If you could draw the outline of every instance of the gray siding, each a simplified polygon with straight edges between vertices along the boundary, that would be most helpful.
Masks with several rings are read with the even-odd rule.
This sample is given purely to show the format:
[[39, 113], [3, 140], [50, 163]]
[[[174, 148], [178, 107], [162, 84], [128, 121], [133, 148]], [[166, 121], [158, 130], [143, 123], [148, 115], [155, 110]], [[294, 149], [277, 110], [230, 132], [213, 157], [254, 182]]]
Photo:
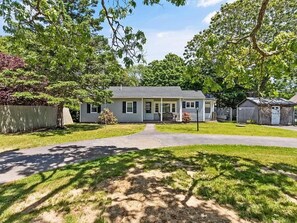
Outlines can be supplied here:
[[253, 122], [257, 123], [259, 122], [258, 117], [258, 107], [256, 106], [252, 106], [254, 107], [239, 107], [237, 113], [237, 121], [240, 123], [245, 123], [249, 120], [251, 120]]
[[97, 123], [98, 121], [99, 114], [97, 113], [87, 113], [87, 105], [88, 104], [85, 103], [81, 104], [80, 109], [80, 122], [93, 123]]
[[[199, 121], [205, 121], [205, 118], [203, 113], [205, 112], [204, 101], [205, 100], [186, 99], [182, 100], [185, 101], [199, 101], [199, 112], [198, 110], [199, 116]], [[191, 109], [185, 108], [183, 108], [182, 110], [183, 114], [185, 112], [190, 113], [191, 119], [191, 121], [197, 121], [197, 113], [196, 108]]]
[[[102, 106], [102, 110], [105, 106], [108, 108], [112, 111], [118, 120], [118, 122], [142, 122], [142, 114], [141, 116], [142, 108], [142, 100], [140, 99], [113, 99], [113, 103], [105, 105]], [[137, 113], [122, 113], [122, 105], [123, 101], [136, 101], [137, 103]]]
[[[122, 99], [114, 99], [112, 104], [103, 104], [101, 107], [103, 111], [104, 108], [108, 108], [111, 110], [118, 120], [118, 122], [141, 122], [142, 120], [141, 112], [142, 112], [141, 108], [141, 104], [142, 104], [140, 99], [126, 99], [128, 100]], [[98, 122], [99, 113], [87, 113], [87, 103], [82, 103], [81, 106], [80, 122], [87, 122], [92, 123]], [[137, 103], [137, 113], [122, 113], [122, 105], [123, 101], [136, 101]]]

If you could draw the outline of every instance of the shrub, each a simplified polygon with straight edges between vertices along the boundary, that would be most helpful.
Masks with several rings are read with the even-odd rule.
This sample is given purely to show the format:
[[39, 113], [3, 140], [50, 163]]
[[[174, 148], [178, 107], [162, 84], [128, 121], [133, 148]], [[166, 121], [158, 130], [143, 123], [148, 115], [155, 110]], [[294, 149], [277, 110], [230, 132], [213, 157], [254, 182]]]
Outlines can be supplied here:
[[117, 119], [114, 115], [113, 112], [112, 112], [107, 108], [105, 108], [99, 116], [99, 122], [103, 124], [107, 124], [110, 125], [115, 124], [117, 123]]
[[191, 121], [191, 117], [189, 113], [185, 112], [184, 112], [182, 116], [182, 122], [185, 123], [189, 123]]

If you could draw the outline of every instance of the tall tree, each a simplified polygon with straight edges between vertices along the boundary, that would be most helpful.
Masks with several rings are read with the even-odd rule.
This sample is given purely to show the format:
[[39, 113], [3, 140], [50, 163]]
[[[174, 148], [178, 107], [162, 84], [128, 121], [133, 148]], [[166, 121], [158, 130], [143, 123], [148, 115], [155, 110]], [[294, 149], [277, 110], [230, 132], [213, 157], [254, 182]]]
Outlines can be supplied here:
[[195, 36], [192, 41], [188, 43], [185, 54], [188, 63], [196, 70], [202, 70], [206, 63], [211, 65], [215, 77], [223, 78], [223, 82], [230, 88], [238, 85], [245, 89], [252, 95], [256, 96], [275, 95], [281, 95], [282, 89], [278, 89], [279, 85], [275, 84], [279, 80], [284, 80], [297, 81], [293, 78], [296, 74], [296, 36], [297, 2], [281, 0], [280, 1], [272, 0], [268, 1], [264, 0], [262, 2], [255, 0], [244, 0], [224, 5], [218, 13], [213, 17], [209, 28]]
[[142, 74], [141, 81], [141, 85], [150, 86], [181, 86], [183, 81], [183, 77], [186, 71], [186, 67], [183, 59], [180, 57], [174, 54], [170, 53], [171, 54], [167, 54], [163, 60], [157, 60], [153, 61], [150, 63], [143, 69]]
[[[96, 35], [94, 31], [98, 30], [89, 14], [80, 14], [81, 20], [77, 17], [73, 18], [70, 12], [65, 9], [65, 5], [62, 0], [52, 1], [27, 1], [6, 1], [7, 7], [2, 9], [2, 15], [4, 15], [7, 23], [5, 30], [12, 35], [10, 41], [14, 43], [11, 50], [17, 54], [23, 57], [28, 65], [27, 69], [32, 71], [41, 76], [45, 76], [48, 81], [48, 85], [45, 92], [41, 95], [48, 103], [57, 105], [58, 109], [57, 126], [63, 126], [63, 120], [62, 113], [64, 105], [70, 106], [74, 106], [81, 102], [88, 102], [96, 104], [102, 103], [104, 99], [110, 97], [110, 92], [104, 91], [108, 86], [103, 71], [99, 73], [90, 73], [98, 71], [91, 65], [105, 58], [107, 40]], [[26, 95], [30, 98], [30, 92]]]

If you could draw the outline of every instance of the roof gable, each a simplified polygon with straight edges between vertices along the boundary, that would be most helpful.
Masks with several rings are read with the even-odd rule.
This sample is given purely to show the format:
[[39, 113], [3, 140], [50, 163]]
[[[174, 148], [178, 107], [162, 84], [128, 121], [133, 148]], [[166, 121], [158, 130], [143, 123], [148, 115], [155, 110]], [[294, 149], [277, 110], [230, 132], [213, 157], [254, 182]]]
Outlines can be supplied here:
[[[297, 104], [293, 102], [282, 98], [273, 98], [271, 99], [263, 98], [247, 97], [246, 101], [247, 100], [248, 100], [252, 102], [257, 105], [282, 105], [293, 106]], [[244, 101], [239, 104], [239, 105], [243, 103]]]
[[294, 96], [289, 100], [292, 102], [297, 103], [297, 94], [296, 92], [295, 96]]

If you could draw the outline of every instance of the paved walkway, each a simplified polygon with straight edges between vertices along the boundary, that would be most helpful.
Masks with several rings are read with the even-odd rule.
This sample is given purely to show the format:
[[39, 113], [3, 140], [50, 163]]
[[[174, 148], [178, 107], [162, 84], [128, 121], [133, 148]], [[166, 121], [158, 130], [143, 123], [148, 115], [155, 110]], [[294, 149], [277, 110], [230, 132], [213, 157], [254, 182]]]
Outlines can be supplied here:
[[148, 148], [155, 148], [173, 146], [201, 144], [231, 144], [273, 146], [290, 147], [297, 148], [297, 138], [264, 137], [246, 136], [210, 135], [182, 134], [160, 133], [155, 131], [154, 124], [147, 124], [143, 132], [132, 135], [101, 139], [67, 143], [65, 144], [28, 149], [7, 151], [0, 153], [0, 183], [12, 181], [39, 172], [60, 167], [64, 165], [105, 156], [112, 155], [129, 151], [138, 150]]
[[289, 130], [297, 131], [297, 126], [267, 126], [269, 127], [282, 129]]

